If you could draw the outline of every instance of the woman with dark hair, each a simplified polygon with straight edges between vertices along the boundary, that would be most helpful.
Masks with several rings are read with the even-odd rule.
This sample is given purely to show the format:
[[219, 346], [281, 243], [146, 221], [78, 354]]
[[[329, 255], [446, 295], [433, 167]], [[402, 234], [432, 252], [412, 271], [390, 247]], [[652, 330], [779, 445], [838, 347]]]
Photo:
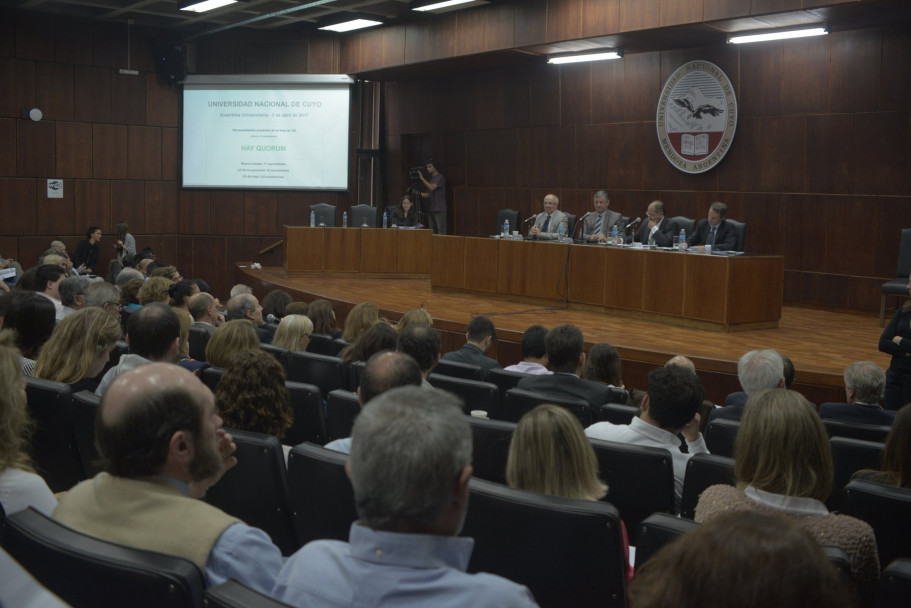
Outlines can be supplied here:
[[375, 353], [385, 350], [392, 350], [396, 348], [398, 335], [394, 328], [384, 321], [377, 321], [359, 337], [357, 341], [343, 348], [338, 356], [347, 362], [360, 361], [366, 361]]
[[3, 320], [3, 328], [15, 331], [15, 344], [20, 352], [22, 373], [28, 377], [34, 374], [35, 362], [42, 347], [51, 335], [55, 325], [55, 308], [52, 302], [47, 298], [34, 292], [26, 292], [14, 291], [10, 297], [10, 303]]
[[264, 298], [262, 302], [263, 311], [263, 318], [268, 319], [269, 314], [276, 318], [272, 323], [277, 323], [285, 316], [285, 307], [293, 301], [292, 297], [286, 292], [279, 289], [275, 289], [268, 293]]
[[102, 232], [100, 228], [96, 226], [91, 226], [86, 233], [86, 239], [82, 240], [77, 246], [72, 259], [73, 265], [80, 274], [90, 274], [94, 273], [97, 267], [99, 252], [99, 248], [98, 244], [102, 237]]
[[342, 336], [342, 332], [337, 327], [335, 314], [331, 304], [328, 300], [322, 299], [318, 299], [310, 303], [307, 315], [313, 323], [313, 333], [318, 334], [331, 336], [333, 338], [338, 338]]
[[215, 400], [225, 427], [270, 435], [282, 439], [293, 422], [293, 411], [290, 405], [290, 395], [285, 383], [286, 377], [283, 367], [272, 355], [261, 350], [246, 350], [233, 355], [225, 367], [223, 375], [215, 391]]
[[871, 481], [882, 484], [911, 489], [911, 403], [901, 408], [897, 413], [886, 441], [881, 470], [863, 470], [856, 473], [853, 478]]
[[189, 329], [193, 321], [192, 315], [190, 314], [188, 304], [191, 297], [199, 292], [199, 287], [193, 280], [182, 280], [176, 283], [172, 283], [168, 288], [168, 291], [171, 307], [177, 315], [181, 325], [180, 346], [180, 357], [189, 357], [189, 352], [188, 348]]
[[611, 345], [606, 342], [593, 345], [586, 359], [583, 374], [583, 378], [608, 386], [622, 389], [627, 392], [627, 405], [639, 407], [646, 392], [631, 388], [627, 389], [622, 381], [622, 363], [618, 351]]
[[144, 281], [141, 279], [132, 279], [123, 285], [121, 289], [121, 306], [130, 311], [138, 310], [142, 306], [139, 302], [138, 296], [140, 289], [144, 286]]
[[122, 221], [115, 224], [115, 246], [118, 261], [122, 262], [125, 256], [136, 256], [136, 248], [135, 239], [129, 231], [128, 223]]
[[843, 548], [850, 558], [852, 575], [863, 586], [875, 583], [879, 576], [879, 564], [875, 537], [869, 524], [850, 516], [830, 514], [825, 504], [832, 490], [834, 470], [827, 432], [813, 405], [797, 392], [779, 388], [764, 390], [751, 394], [745, 406], [735, 442], [735, 472], [737, 486], [715, 485], [704, 490], [697, 503], [695, 521], [703, 523], [730, 511], [752, 511], [791, 518], [810, 533], [821, 544]]
[[[911, 402], [911, 299], [908, 299], [896, 312], [888, 326], [884, 329], [879, 340], [879, 350], [892, 356], [889, 368], [886, 373], [886, 382], [883, 403], [883, 407], [888, 410], [896, 410]], [[911, 293], [911, 278], [906, 289]]]
[[372, 302], [362, 302], [355, 305], [348, 314], [345, 321], [344, 331], [342, 335], [342, 339], [350, 343], [356, 342], [362, 334], [379, 320], [379, 315], [378, 306]]
[[400, 227], [413, 227], [418, 225], [417, 214], [414, 208], [414, 204], [409, 195], [404, 195], [394, 211], [393, 210], [392, 223]]

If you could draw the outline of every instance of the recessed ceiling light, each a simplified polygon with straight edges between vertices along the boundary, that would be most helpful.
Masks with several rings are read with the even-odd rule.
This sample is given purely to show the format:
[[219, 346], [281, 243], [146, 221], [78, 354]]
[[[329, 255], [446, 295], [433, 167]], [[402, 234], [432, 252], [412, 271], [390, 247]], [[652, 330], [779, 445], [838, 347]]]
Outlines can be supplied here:
[[828, 34], [828, 30], [823, 27], [793, 30], [763, 32], [759, 33], [737, 35], [729, 37], [728, 42], [734, 44], [738, 44], [759, 42], [788, 39], [823, 35]]
[[464, 4], [479, 3], [478, 0], [445, 0], [431, 3], [421, 2], [416, 6], [412, 6], [412, 10], [424, 12], [441, 12], [452, 7]]
[[200, 13], [210, 11], [236, 2], [238, 0], [203, 0], [203, 1], [181, 7], [180, 10]]
[[622, 51], [618, 49], [614, 51], [600, 51], [584, 53], [579, 53], [558, 55], [548, 56], [548, 63], [557, 65], [561, 64], [585, 62], [618, 59], [622, 58]]
[[375, 26], [382, 25], [382, 22], [368, 19], [352, 19], [344, 22], [319, 27], [320, 30], [327, 30], [341, 33]]

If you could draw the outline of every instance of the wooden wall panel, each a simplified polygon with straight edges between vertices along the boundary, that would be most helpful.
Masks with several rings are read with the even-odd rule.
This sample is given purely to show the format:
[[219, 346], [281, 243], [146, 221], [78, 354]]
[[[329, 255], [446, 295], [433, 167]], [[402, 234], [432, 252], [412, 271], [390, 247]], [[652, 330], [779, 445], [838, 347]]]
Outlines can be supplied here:
[[93, 30], [93, 63], [97, 66], [118, 69], [126, 66], [127, 36], [127, 24], [123, 22], [105, 21], [95, 21], [90, 23]]
[[111, 222], [112, 230], [116, 223], [123, 221], [127, 223], [133, 235], [146, 232], [145, 223], [145, 182], [117, 180], [112, 182], [111, 201]]
[[[37, 234], [42, 235], [50, 235], [54, 237], [78, 232], [74, 231], [76, 189], [74, 180], [64, 180], [63, 197], [59, 199], [47, 199], [45, 186], [46, 182], [38, 180], [36, 185]], [[43, 241], [40, 251], [36, 251], [36, 257], [45, 251], [48, 243]], [[80, 231], [84, 232], [87, 226]]]
[[577, 187], [577, 169], [575, 127], [548, 127], [547, 136], [545, 169], [546, 173], [545, 186], [551, 189], [564, 187], [569, 188]]
[[[276, 221], [278, 229], [278, 234], [283, 234], [283, 226], [300, 226], [309, 225], [309, 217], [310, 193], [297, 191], [291, 192], [287, 191], [277, 192], [276, 210]], [[284, 253], [280, 250], [283, 258]]]
[[36, 103], [35, 78], [35, 63], [31, 61], [24, 61], [10, 58], [0, 59], [0, 82], [6, 83], [0, 89], [0, 115], [10, 117], [19, 117], [23, 107], [34, 107]]
[[826, 203], [828, 208], [827, 247], [833, 250], [841, 249], [846, 255], [828, 255], [826, 259], [825, 272], [832, 274], [864, 276], [874, 267], [875, 259], [874, 247], [864, 246], [856, 246], [858, 242], [869, 242], [864, 230], [858, 230], [858, 227], [879, 225], [877, 204], [851, 196], [827, 197]]
[[660, 0], [660, 24], [662, 27], [701, 22], [703, 18], [703, 6], [704, 0]]
[[112, 230], [112, 224], [110, 220], [111, 212], [111, 182], [102, 180], [80, 180], [75, 182], [76, 188], [73, 234], [85, 234], [90, 226], [99, 226], [104, 234], [109, 234]]
[[0, 57], [11, 57], [15, 56], [16, 42], [16, 18], [8, 18], [0, 19]]
[[588, 124], [592, 122], [592, 79], [590, 63], [579, 63], [559, 67], [561, 79], [561, 97], [563, 101], [561, 105], [561, 125], [567, 125]]
[[55, 57], [55, 16], [46, 13], [32, 12], [18, 12], [16, 16], [16, 56], [20, 58], [42, 61], [53, 61]]
[[0, 178], [0, 189], [4, 194], [0, 199], [0, 217], [4, 217], [4, 221], [0, 223], [0, 235], [7, 235], [14, 236], [35, 234], [37, 225], [36, 204], [36, 189], [38, 180], [18, 178]]
[[139, 76], [120, 75], [119, 73], [111, 72], [111, 122], [138, 125], [144, 125], [146, 121], [146, 80]]
[[110, 70], [92, 67], [76, 66], [75, 71], [74, 115], [76, 121], [99, 123], [106, 123], [110, 121], [111, 111], [111, 84]]
[[734, 143], [718, 167], [718, 187], [723, 190], [748, 191], [756, 191], [760, 190], [761, 177], [760, 164], [762, 153], [761, 141], [763, 136], [761, 119], [756, 117], [748, 118], [741, 116], [738, 124]]
[[309, 44], [307, 60], [307, 69], [308, 73], [338, 73], [338, 67], [337, 58], [338, 44], [335, 37], [316, 34], [309, 39]]
[[782, 114], [782, 98], [781, 89], [782, 85], [781, 46], [776, 43], [768, 43], [772, 46], [758, 45], [741, 45], [746, 48], [741, 49], [742, 71], [738, 96], [738, 107], [741, 117], [775, 115]]
[[554, 91], [559, 91], [559, 70], [554, 70], [552, 66], [545, 64], [531, 69], [530, 81], [531, 85], [531, 126], [542, 126], [559, 124], [561, 101], [559, 95], [554, 95]]
[[583, 0], [582, 11], [582, 37], [602, 36], [620, 31], [620, 19], [619, 12], [620, 0]]
[[0, 146], [0, 176], [10, 177], [17, 175], [17, 147], [9, 144], [17, 139], [17, 119], [9, 118], [0, 118], [0, 142], [7, 142], [7, 145]]
[[704, 12], [703, 16], [706, 21], [712, 21], [747, 15], [750, 13], [751, 0], [704, 0]]
[[128, 130], [127, 126], [117, 125], [95, 124], [93, 128], [93, 175], [97, 178], [124, 179], [128, 178]]
[[547, 35], [547, 0], [527, 0], [515, 4], [515, 43], [517, 47], [527, 46], [544, 42]]
[[429, 44], [428, 45], [431, 59], [437, 59], [451, 57], [458, 55], [458, 50], [456, 46], [457, 34], [457, 13], [444, 14], [435, 19], [430, 22]]
[[231, 235], [240, 235], [244, 233], [244, 206], [243, 193], [238, 191], [216, 191], [211, 198], [211, 208], [213, 212], [210, 221], [212, 234]]
[[[814, 221], [809, 213], [794, 218], [788, 214], [790, 210], [786, 208], [782, 201], [783, 197], [777, 194], [759, 193], [719, 193], [719, 198], [729, 205], [728, 217], [747, 223], [745, 251], [749, 253], [776, 255], [786, 255], [785, 243], [791, 236], [785, 228], [793, 225], [799, 225], [800, 220]], [[807, 234], [803, 238], [809, 240], [811, 235]], [[822, 248], [823, 244], [816, 242], [817, 246]], [[817, 231], [814, 236], [821, 236]]]
[[516, 185], [520, 187], [545, 187], [547, 131], [546, 127], [535, 127], [516, 130], [516, 148], [517, 152], [516, 173]]
[[907, 58], [911, 56], [911, 38], [907, 34], [907, 25], [901, 25], [884, 29], [883, 36], [883, 55], [882, 64], [888, 68], [882, 79], [883, 91], [882, 101], [884, 110], [894, 110], [907, 109], [908, 101], [911, 97], [911, 70], [899, 68], [907, 63]]
[[[826, 263], [828, 227], [830, 220], [828, 200], [824, 197], [805, 195], [783, 195], [782, 200], [785, 214], [788, 218], [784, 230], [785, 268], [809, 272], [824, 272]], [[843, 243], [832, 243], [833, 247], [841, 248]]]
[[558, 41], [582, 38], [582, 0], [548, 0], [547, 7], [547, 41]]
[[54, 177], [56, 167], [55, 126], [53, 122], [34, 122], [27, 120], [20, 120], [18, 124], [18, 158], [17, 167], [18, 175], [22, 177]]
[[632, 123], [609, 124], [608, 130], [609, 140], [608, 181], [612, 189], [640, 189], [644, 186], [642, 173], [643, 141], [644, 130], [640, 124]]
[[42, 62], [36, 65], [37, 106], [43, 111], [43, 120], [73, 120], [74, 114], [74, 102], [73, 95], [74, 73], [72, 65]]
[[[244, 196], [244, 235], [274, 236], [280, 233], [276, 220], [276, 192], [246, 192]], [[340, 223], [341, 209], [337, 209]]]
[[577, 160], [578, 186], [584, 188], [599, 189], [606, 180], [609, 172], [609, 151], [610, 143], [608, 137], [608, 126], [601, 124], [581, 125], [576, 128], [576, 151], [575, 156]]
[[181, 132], [179, 129], [161, 128], [161, 150], [162, 154], [161, 165], [161, 179], [168, 180], [177, 180], [180, 174], [181, 152]]
[[357, 63], [359, 70], [365, 70], [380, 67], [384, 65], [383, 58], [383, 46], [385, 28], [374, 28], [364, 31], [360, 37], [360, 45], [358, 49], [359, 59]]
[[71, 20], [67, 17], [57, 17], [55, 25], [55, 62], [85, 65], [91, 65], [93, 60], [92, 53], [93, 43], [91, 30], [81, 27], [72, 27]]
[[763, 190], [782, 192], [804, 192], [806, 132], [806, 117], [767, 117], [762, 119], [761, 185]]
[[659, 14], [660, 10], [660, 0], [620, 0], [619, 14], [620, 20], [620, 31], [634, 31], [658, 27], [660, 24]]
[[516, 173], [516, 139], [513, 132], [493, 131], [478, 131], [466, 134], [466, 153], [467, 157], [466, 178], [466, 183], [473, 187], [513, 185], [513, 180]]
[[854, 114], [849, 114], [807, 115], [807, 191], [817, 193], [847, 193], [853, 191], [854, 164], [857, 160], [854, 155]]
[[210, 192], [205, 190], [193, 190], [181, 189], [178, 193], [178, 220], [181, 234], [206, 235], [210, 233]]
[[828, 111], [828, 96], [830, 56], [829, 36], [821, 36], [789, 41], [795, 43], [782, 45], [781, 62], [781, 108], [786, 114], [824, 113]]
[[898, 113], [855, 113], [853, 147], [854, 193], [883, 194], [890, 195], [911, 193], [911, 116], [907, 111]]
[[751, 10], [751, 14], [756, 15], [761, 15], [770, 13], [794, 10], [798, 10], [801, 8], [802, 0], [752, 0]]
[[487, 20], [487, 15], [482, 11], [465, 11], [458, 15], [456, 26], [457, 38], [456, 45], [459, 55], [464, 55], [480, 53], [488, 50], [487, 44], [485, 40], [485, 23]]
[[594, 63], [591, 67], [592, 79], [592, 122], [599, 123], [621, 122], [624, 118], [623, 91], [625, 87], [624, 82], [624, 61], [603, 61]]
[[180, 95], [181, 91], [179, 87], [163, 87], [158, 85], [158, 78], [157, 74], [150, 72], [145, 74], [146, 86], [146, 117], [148, 126], [159, 126], [176, 127], [180, 126]]
[[92, 125], [84, 123], [73, 123], [57, 122], [56, 127], [56, 177], [85, 178], [91, 178], [93, 161], [92, 148]]
[[145, 229], [148, 234], [163, 233], [174, 233], [177, 228], [177, 186], [174, 182], [154, 181], [148, 181], [145, 185]]
[[660, 77], [660, 53], [654, 52], [631, 55], [623, 59], [624, 69], [624, 79], [622, 91], [622, 101], [624, 109], [624, 121], [654, 121], [661, 86]]
[[483, 36], [486, 50], [494, 50], [511, 48], [515, 47], [515, 19], [516, 7], [512, 5], [495, 5], [481, 6], [477, 12], [483, 16], [484, 28]]
[[829, 107], [832, 112], [865, 112], [876, 111], [881, 108], [882, 62], [882, 37], [879, 29], [869, 29], [858, 31], [834, 32], [827, 36], [831, 46], [831, 83]]
[[464, 235], [469, 234], [474, 235], [479, 234], [478, 209], [478, 189], [474, 188], [459, 188], [454, 190], [453, 195], [454, 200], [449, 215], [450, 222], [447, 223], [448, 232], [452, 234]]
[[129, 126], [128, 131], [128, 174], [130, 179], [156, 180], [161, 178], [161, 160], [162, 156], [161, 129], [154, 127]]

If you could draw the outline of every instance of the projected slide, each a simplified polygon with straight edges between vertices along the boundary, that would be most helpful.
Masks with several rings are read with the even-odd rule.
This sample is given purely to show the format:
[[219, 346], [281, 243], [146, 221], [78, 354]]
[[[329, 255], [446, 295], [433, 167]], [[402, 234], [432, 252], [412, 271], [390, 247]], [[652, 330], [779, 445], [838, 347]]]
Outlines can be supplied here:
[[345, 190], [348, 186], [349, 87], [345, 85], [216, 85], [192, 86], [189, 81], [184, 91], [183, 170], [183, 187]]

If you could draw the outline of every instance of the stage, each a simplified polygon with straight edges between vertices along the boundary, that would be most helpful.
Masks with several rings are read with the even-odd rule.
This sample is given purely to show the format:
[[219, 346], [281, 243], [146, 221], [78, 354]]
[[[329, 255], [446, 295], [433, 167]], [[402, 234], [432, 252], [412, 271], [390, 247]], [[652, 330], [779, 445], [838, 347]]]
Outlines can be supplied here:
[[789, 356], [797, 369], [795, 386], [813, 402], [844, 401], [842, 371], [850, 361], [872, 360], [885, 369], [890, 357], [876, 350], [880, 331], [877, 315], [840, 313], [800, 308], [783, 308], [779, 328], [729, 333], [681, 327], [665, 323], [626, 318], [605, 313], [571, 309], [453, 291], [431, 289], [430, 278], [358, 278], [354, 275], [334, 276], [324, 273], [289, 276], [283, 268], [269, 267], [257, 270], [246, 264], [237, 264], [237, 282], [250, 284], [260, 298], [274, 288], [286, 290], [297, 300], [307, 301], [322, 298], [332, 301], [341, 325], [351, 306], [362, 301], [375, 301], [384, 316], [395, 322], [405, 311], [423, 306], [435, 319], [434, 326], [442, 332], [444, 352], [458, 348], [464, 343], [464, 332], [471, 317], [480, 314], [490, 316], [498, 331], [497, 345], [489, 352], [505, 366], [521, 359], [520, 341], [523, 330], [534, 323], [550, 327], [566, 323], [578, 326], [584, 333], [587, 349], [594, 343], [607, 342], [615, 346], [623, 359], [624, 381], [629, 386], [644, 388], [647, 372], [676, 354], [686, 355], [694, 361], [707, 390], [707, 398], [715, 402], [723, 401], [725, 395], [740, 389], [736, 377], [736, 362], [742, 354], [752, 349], [771, 348]]

